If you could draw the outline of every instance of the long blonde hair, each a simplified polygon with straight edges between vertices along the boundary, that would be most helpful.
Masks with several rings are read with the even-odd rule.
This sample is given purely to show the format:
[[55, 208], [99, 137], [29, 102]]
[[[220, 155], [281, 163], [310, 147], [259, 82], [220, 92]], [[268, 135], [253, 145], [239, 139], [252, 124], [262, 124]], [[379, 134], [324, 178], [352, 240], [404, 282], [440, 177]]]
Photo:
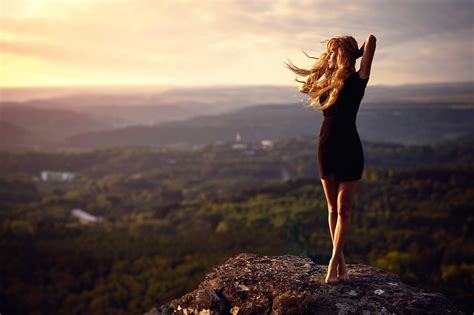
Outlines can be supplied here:
[[[303, 84], [300, 88], [300, 92], [308, 94], [311, 98], [311, 101], [307, 107], [311, 107], [315, 109], [323, 110], [328, 108], [336, 102], [338, 96], [344, 85], [344, 81], [351, 73], [355, 72], [355, 65], [359, 48], [356, 40], [352, 36], [344, 35], [334, 37], [328, 40], [322, 41], [321, 43], [327, 42], [326, 47], [326, 51], [320, 54], [319, 58], [309, 56], [306, 52], [302, 52], [309, 58], [318, 60], [308, 69], [298, 68], [287, 58], [290, 64], [284, 62], [288, 68], [299, 76], [303, 76], [307, 77], [306, 81], [301, 81], [296, 78], [294, 80]], [[337, 59], [335, 68], [330, 68], [328, 63], [330, 54], [332, 50], [337, 50]], [[320, 106], [317, 104], [323, 94], [326, 99]]]

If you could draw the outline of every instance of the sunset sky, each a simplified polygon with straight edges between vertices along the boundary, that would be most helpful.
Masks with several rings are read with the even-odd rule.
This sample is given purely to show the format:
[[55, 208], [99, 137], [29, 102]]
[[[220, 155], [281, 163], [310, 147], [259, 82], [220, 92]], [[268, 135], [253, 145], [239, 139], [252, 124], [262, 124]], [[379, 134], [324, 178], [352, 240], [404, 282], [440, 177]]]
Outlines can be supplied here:
[[361, 1], [285, 1], [279, 0], [237, 1], [201, 0], [197, 1], [125, 0], [104, 1], [94, 0], [0, 0], [0, 83], [0, 87], [138, 84], [209, 85], [244, 85], [265, 84], [294, 85], [294, 74], [283, 66], [287, 57], [298, 66], [307, 67], [312, 63], [300, 50], [317, 57], [325, 48], [321, 41], [337, 35], [353, 35], [360, 45], [370, 33], [377, 37], [377, 48], [372, 69], [370, 84], [396, 85], [400, 84], [473, 80], [473, 17], [473, 0]]

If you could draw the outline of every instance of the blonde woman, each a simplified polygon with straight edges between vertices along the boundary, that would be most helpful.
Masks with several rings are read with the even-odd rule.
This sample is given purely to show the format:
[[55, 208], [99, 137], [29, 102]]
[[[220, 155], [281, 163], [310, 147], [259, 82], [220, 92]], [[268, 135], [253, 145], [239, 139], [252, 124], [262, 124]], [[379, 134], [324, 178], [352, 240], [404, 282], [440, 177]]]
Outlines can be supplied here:
[[[323, 120], [319, 135], [317, 165], [328, 207], [328, 221], [333, 247], [332, 256], [329, 262], [325, 283], [330, 284], [350, 281], [344, 259], [343, 252], [343, 245], [349, 230], [351, 206], [357, 183], [362, 177], [364, 166], [364, 156], [361, 142], [356, 127], [356, 116], [368, 82], [373, 58], [376, 46], [376, 37], [369, 34], [363, 45], [359, 48], [356, 40], [351, 36], [338, 36], [327, 40], [326, 50], [318, 58], [306, 56], [317, 60], [309, 70], [285, 63], [288, 68], [298, 75], [307, 77], [306, 81], [295, 80], [301, 83], [300, 92], [308, 94], [311, 98], [310, 107], [323, 111]], [[358, 57], [362, 57], [359, 70], [355, 71], [355, 64]]]

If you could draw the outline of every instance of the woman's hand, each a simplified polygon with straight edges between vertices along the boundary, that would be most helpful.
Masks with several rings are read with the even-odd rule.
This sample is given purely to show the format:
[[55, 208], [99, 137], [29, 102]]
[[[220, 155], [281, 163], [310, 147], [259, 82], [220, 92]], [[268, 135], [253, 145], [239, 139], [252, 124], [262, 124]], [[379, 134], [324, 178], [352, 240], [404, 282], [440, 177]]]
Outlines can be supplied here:
[[357, 52], [356, 56], [356, 60], [361, 57], [363, 56], [364, 50], [365, 42], [364, 42]]
[[374, 41], [374, 43], [376, 39], [374, 35], [370, 34], [366, 39], [359, 49], [356, 55], [356, 59], [357, 59], [363, 56], [364, 52], [365, 46], [369, 41]]

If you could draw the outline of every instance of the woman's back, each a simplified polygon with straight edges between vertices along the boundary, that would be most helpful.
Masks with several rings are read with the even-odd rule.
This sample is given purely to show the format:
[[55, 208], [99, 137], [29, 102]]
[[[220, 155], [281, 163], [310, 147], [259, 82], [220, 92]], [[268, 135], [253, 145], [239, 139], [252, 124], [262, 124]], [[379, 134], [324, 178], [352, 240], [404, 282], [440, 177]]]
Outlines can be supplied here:
[[[343, 88], [340, 92], [337, 100], [335, 104], [327, 109], [323, 110], [324, 117], [341, 117], [341, 119], [346, 118], [355, 120], [360, 104], [364, 95], [365, 91], [369, 78], [365, 79], [361, 79], [358, 71], [352, 73], [345, 79]], [[325, 97], [321, 97], [321, 101], [323, 103], [327, 96], [326, 94]]]
[[[334, 181], [345, 181], [359, 179], [361, 178], [364, 166], [364, 158], [361, 141], [356, 126], [356, 117], [369, 79], [361, 79], [358, 71], [352, 73], [345, 79], [343, 88], [340, 92], [336, 101], [333, 105], [323, 111], [324, 118], [320, 129], [318, 148], [318, 167], [321, 178]], [[328, 95], [326, 95], [320, 99], [322, 103]]]

